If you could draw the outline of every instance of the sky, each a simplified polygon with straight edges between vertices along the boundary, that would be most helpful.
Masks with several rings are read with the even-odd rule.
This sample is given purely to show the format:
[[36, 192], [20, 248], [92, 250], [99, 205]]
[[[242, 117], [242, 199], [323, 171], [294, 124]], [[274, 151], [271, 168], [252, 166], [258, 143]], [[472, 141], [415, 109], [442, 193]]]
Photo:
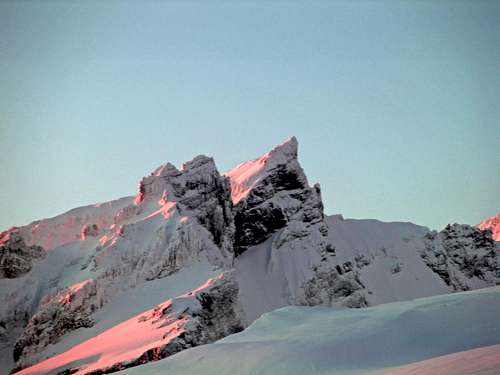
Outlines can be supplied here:
[[166, 161], [179, 165], [199, 154], [213, 155], [221, 173], [244, 160], [256, 158], [293, 134], [299, 139], [299, 158], [311, 183], [321, 182], [325, 213], [342, 213], [345, 217], [378, 219], [386, 221], [411, 221], [438, 230], [451, 221], [472, 224], [500, 212], [500, 1], [196, 1], [176, 2], [136, 1], [0, 1], [0, 230], [58, 214], [71, 208], [136, 194], [138, 180]]

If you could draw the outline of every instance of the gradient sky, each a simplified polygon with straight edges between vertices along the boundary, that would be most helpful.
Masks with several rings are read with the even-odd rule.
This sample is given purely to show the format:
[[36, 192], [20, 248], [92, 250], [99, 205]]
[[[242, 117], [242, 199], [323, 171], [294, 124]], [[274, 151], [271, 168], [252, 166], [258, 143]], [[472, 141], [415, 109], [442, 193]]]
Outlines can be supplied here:
[[205, 1], [193, 2], [94, 1], [70, 2], [0, 1], [0, 230], [60, 213], [77, 206], [135, 194], [139, 179], [167, 160], [177, 165], [201, 153], [213, 156], [222, 172], [242, 161], [257, 157], [292, 134], [299, 138], [300, 160], [311, 182], [321, 182], [326, 213], [341, 213], [347, 217], [410, 221], [437, 229], [449, 222], [475, 223], [500, 211], [500, 1], [473, 1], [299, 2]]

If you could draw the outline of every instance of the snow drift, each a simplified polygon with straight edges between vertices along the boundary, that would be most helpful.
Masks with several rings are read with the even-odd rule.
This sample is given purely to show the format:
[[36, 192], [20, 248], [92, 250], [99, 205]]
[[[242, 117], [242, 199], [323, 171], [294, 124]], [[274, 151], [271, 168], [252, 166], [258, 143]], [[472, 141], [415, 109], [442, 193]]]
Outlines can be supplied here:
[[[339, 310], [320, 307], [287, 307], [265, 314], [244, 331], [211, 344], [186, 351], [165, 360], [136, 369], [127, 370], [124, 375], [156, 375], [165, 374], [178, 375], [201, 373], [206, 375], [243, 374], [299, 375], [306, 374], [365, 374], [374, 372], [385, 375], [408, 374], [436, 374], [457, 375], [457, 364], [464, 364], [467, 358], [476, 360], [472, 364], [468, 363], [465, 368], [474, 369], [474, 374], [496, 374], [500, 372], [500, 327], [497, 322], [500, 309], [500, 286], [488, 289], [386, 304], [368, 308]], [[420, 369], [435, 369], [439, 364], [439, 371], [419, 372]], [[464, 352], [446, 357], [442, 356], [457, 352]], [[411, 365], [395, 368], [413, 362], [418, 362]]]

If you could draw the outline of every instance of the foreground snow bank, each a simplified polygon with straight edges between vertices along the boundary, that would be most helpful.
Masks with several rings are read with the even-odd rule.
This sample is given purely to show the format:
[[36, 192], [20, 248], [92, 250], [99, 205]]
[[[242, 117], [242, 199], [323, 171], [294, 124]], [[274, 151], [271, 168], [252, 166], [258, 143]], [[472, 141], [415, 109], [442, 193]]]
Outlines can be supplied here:
[[[162, 361], [126, 371], [126, 375], [183, 374], [202, 373], [206, 375], [213, 374], [361, 374], [373, 371], [390, 374], [411, 374], [411, 367], [397, 369], [393, 367], [424, 361], [413, 365], [423, 369], [441, 365], [440, 374], [452, 373], [461, 361], [475, 366], [475, 374], [500, 372], [500, 362], [480, 358], [497, 359], [500, 350], [498, 345], [483, 349], [479, 352], [470, 350], [500, 343], [500, 324], [497, 317], [500, 307], [500, 286], [487, 289], [419, 299], [411, 301], [393, 303], [362, 309], [334, 310], [322, 307], [286, 307], [264, 315], [245, 331], [228, 337], [216, 343], [188, 350]], [[425, 360], [457, 352], [465, 352], [446, 357], [434, 358], [434, 362]]]
[[383, 370], [372, 375], [417, 375], [421, 374], [444, 375], [498, 375], [500, 372], [500, 345], [495, 345], [484, 347], [447, 355], [433, 358], [427, 360], [414, 363], [394, 369]]

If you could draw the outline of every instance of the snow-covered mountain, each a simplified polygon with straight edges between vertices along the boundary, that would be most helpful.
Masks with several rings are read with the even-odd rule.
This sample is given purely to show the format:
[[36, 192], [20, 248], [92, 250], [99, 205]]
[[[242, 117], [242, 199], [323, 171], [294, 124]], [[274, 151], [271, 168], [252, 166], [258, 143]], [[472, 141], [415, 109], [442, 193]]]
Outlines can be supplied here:
[[0, 235], [0, 365], [5, 374], [13, 367], [20, 374], [60, 373], [99, 374], [113, 372], [163, 358], [192, 347], [213, 342], [247, 327], [264, 313], [289, 305], [351, 307], [362, 307], [490, 286], [500, 283], [499, 244], [492, 240], [490, 232], [465, 225], [453, 224], [438, 233], [410, 223], [385, 223], [374, 220], [356, 220], [324, 215], [319, 184], [310, 185], [299, 163], [297, 140], [292, 137], [259, 158], [241, 164], [221, 175], [211, 157], [199, 156], [177, 168], [168, 162], [140, 181], [138, 195], [106, 203], [74, 209], [54, 218], [41, 220], [20, 228], [12, 228]]

